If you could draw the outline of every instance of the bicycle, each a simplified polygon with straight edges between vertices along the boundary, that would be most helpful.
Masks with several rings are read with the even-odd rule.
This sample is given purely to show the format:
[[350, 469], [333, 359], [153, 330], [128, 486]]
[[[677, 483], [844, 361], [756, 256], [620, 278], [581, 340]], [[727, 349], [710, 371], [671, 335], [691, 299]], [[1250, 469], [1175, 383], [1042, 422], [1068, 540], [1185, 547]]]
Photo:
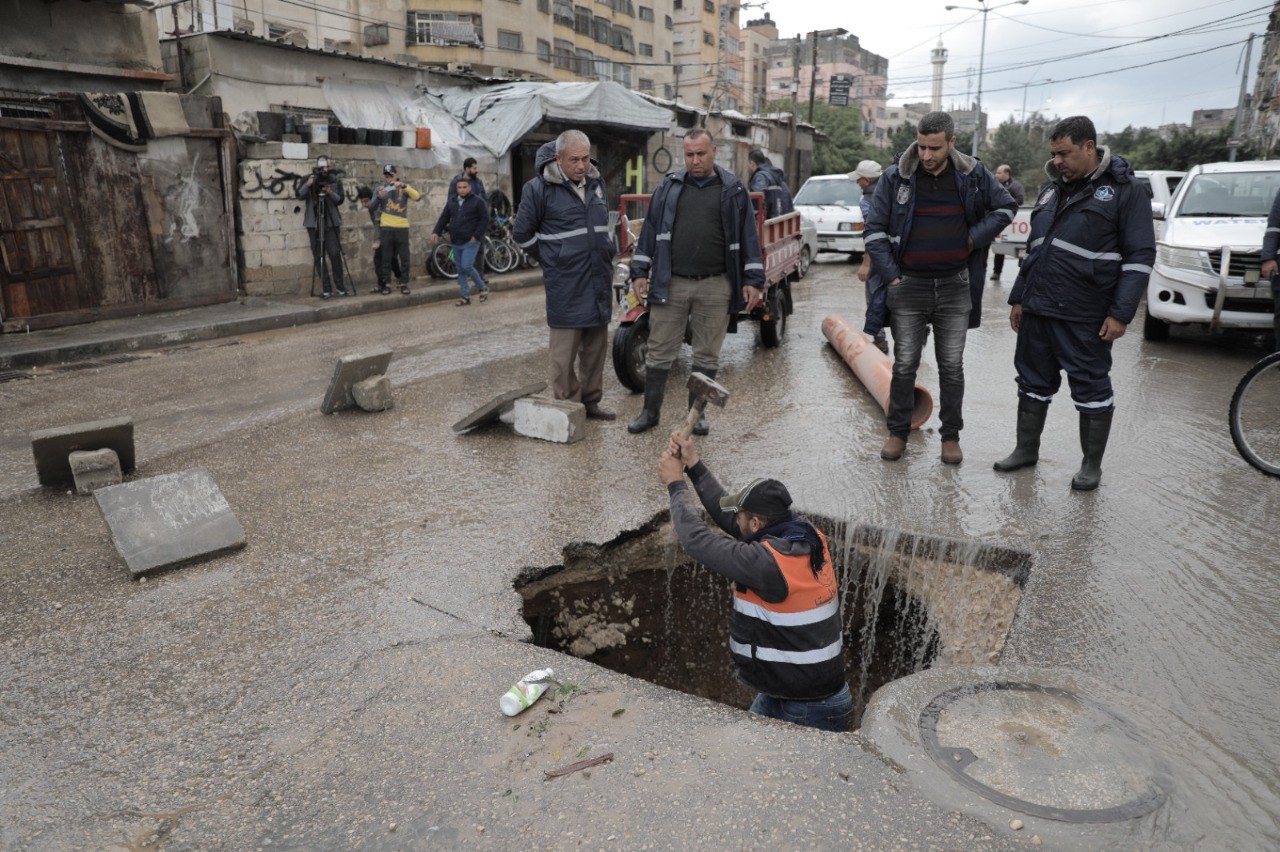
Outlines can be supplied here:
[[1237, 385], [1231, 400], [1229, 410], [1229, 423], [1232, 440], [1241, 456], [1256, 469], [1269, 476], [1280, 477], [1280, 352], [1275, 352], [1261, 359], [1246, 372]]

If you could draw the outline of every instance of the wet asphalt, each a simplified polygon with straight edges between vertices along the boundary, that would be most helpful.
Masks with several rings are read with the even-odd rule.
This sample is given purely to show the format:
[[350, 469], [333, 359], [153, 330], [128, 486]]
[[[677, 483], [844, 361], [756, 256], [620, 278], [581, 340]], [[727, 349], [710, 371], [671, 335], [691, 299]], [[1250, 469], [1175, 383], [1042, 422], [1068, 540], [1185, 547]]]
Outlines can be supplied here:
[[[989, 814], [959, 814], [916, 786], [856, 734], [828, 735], [772, 723], [531, 646], [512, 582], [523, 569], [556, 566], [567, 543], [607, 541], [650, 520], [667, 502], [654, 470], [664, 430], [631, 437], [624, 426], [641, 404], [606, 371], [606, 403], [620, 414], [570, 447], [522, 438], [501, 423], [458, 437], [448, 427], [495, 394], [546, 378], [546, 338], [541, 289], [513, 289], [462, 309], [446, 301], [151, 350], [136, 360], [73, 370], [42, 369], [0, 385], [0, 546], [5, 564], [0, 605], [0, 848], [422, 848], [521, 844], [602, 847], [1004, 848], [1032, 842]], [[884, 418], [820, 335], [822, 317], [839, 312], [857, 321], [864, 303], [849, 266], [836, 258], [816, 265], [800, 286], [784, 345], [761, 350], [749, 325], [726, 343], [719, 380], [734, 393], [703, 442], [703, 455], [727, 483], [770, 474], [787, 482], [800, 509], [930, 535], [971, 538], [1032, 551], [1036, 561], [1004, 661], [1079, 671], [1115, 687], [1114, 709], [1136, 723], [1169, 765], [1170, 806], [1119, 831], [1124, 846], [1251, 848], [1280, 844], [1280, 689], [1277, 567], [1270, 521], [1280, 507], [1280, 486], [1234, 456], [1224, 417], [1234, 382], [1262, 352], [1252, 340], [1179, 333], [1166, 344], [1143, 343], [1137, 323], [1115, 348], [1118, 413], [1099, 491], [1080, 495], [1067, 487], [1080, 455], [1066, 390], [1051, 412], [1038, 467], [1001, 477], [989, 465], [1011, 449], [1014, 396], [1012, 349], [1000, 287], [988, 287], [984, 321], [967, 346], [965, 463], [940, 465], [936, 415], [894, 465], [879, 460]], [[94, 500], [38, 488], [27, 437], [32, 430], [115, 415], [134, 417], [140, 477], [206, 467], [247, 531], [246, 550], [135, 583], [115, 553]], [[319, 415], [319, 403], [339, 354], [390, 345], [397, 407], [387, 413]], [[578, 688], [561, 705], [545, 700], [514, 721], [498, 714], [497, 697], [526, 671], [550, 665]], [[551, 781], [545, 771], [611, 752], [612, 762]], [[1039, 838], [1052, 849], [1088, 846], [1065, 824]], [[670, 390], [663, 425], [675, 424], [688, 352]], [[929, 354], [920, 379], [937, 388]]]

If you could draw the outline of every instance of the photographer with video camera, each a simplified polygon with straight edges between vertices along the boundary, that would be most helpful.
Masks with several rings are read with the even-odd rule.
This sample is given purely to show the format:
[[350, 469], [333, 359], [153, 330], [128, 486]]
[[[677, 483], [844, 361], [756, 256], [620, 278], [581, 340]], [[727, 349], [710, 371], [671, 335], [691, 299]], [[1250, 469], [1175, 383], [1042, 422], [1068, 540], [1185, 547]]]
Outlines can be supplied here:
[[[312, 292], [314, 288], [315, 271], [319, 271], [322, 284], [321, 298], [326, 299], [332, 297], [331, 278], [339, 295], [349, 295], [344, 283], [344, 266], [340, 238], [342, 219], [339, 207], [344, 201], [343, 182], [331, 171], [327, 157], [319, 156], [310, 175], [297, 181], [295, 188], [296, 197], [307, 201], [304, 214], [304, 226], [308, 229], [313, 258]], [[323, 261], [326, 255], [329, 262], [327, 266]]]

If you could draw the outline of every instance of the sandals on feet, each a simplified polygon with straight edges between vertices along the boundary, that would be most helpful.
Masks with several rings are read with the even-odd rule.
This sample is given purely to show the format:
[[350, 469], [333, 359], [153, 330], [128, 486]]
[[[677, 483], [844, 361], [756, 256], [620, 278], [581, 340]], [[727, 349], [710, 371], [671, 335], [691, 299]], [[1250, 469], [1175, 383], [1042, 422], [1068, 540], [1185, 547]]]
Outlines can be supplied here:
[[483, 302], [487, 300], [490, 291], [486, 288], [486, 289], [480, 291], [479, 296], [479, 301]]
[[466, 306], [470, 304], [470, 298], [461, 298], [456, 301], [454, 306]]
[[402, 284], [399, 289], [401, 293], [406, 295], [410, 294], [410, 290], [407, 284]]

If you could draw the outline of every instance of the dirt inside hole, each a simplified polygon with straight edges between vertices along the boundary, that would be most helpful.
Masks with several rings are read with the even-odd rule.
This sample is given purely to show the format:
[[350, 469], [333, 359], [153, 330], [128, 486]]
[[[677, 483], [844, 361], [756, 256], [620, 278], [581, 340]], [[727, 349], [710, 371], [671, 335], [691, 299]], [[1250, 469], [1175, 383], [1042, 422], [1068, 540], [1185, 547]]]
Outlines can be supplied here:
[[[524, 599], [524, 614], [537, 644], [587, 659], [601, 666], [666, 687], [745, 709], [755, 693], [737, 681], [727, 647], [732, 591], [729, 582], [690, 560], [679, 546], [665, 511], [641, 528], [604, 544], [576, 543], [565, 547], [563, 565], [526, 569], [514, 584]], [[854, 696], [856, 720], [876, 688], [941, 662], [997, 662], [1013, 618], [1029, 566], [1029, 555], [944, 539], [907, 535], [810, 516], [829, 538], [841, 591], [847, 678]]]

